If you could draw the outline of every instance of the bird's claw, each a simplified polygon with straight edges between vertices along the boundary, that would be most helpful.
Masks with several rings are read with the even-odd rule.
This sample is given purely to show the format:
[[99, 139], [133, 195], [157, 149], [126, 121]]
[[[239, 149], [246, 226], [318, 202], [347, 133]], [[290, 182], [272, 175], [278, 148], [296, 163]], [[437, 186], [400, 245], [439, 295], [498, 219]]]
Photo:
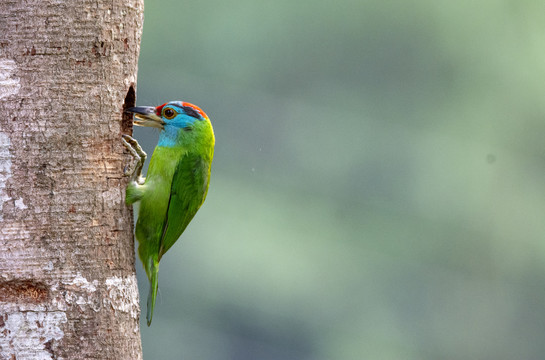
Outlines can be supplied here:
[[123, 144], [132, 155], [137, 160], [133, 170], [131, 165], [124, 168], [124, 176], [130, 176], [132, 181], [139, 183], [143, 182], [141, 175], [143, 165], [146, 159], [147, 155], [142, 149], [137, 140], [128, 135], [123, 134], [121, 140]]

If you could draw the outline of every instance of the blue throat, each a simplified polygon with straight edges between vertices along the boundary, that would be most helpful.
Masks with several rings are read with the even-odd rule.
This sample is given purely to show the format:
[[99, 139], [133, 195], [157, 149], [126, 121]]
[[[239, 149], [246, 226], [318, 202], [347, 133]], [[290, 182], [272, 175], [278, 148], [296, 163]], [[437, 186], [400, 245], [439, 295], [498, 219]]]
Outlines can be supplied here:
[[178, 134], [180, 130], [180, 129], [174, 126], [166, 126], [160, 133], [158, 144], [158, 146], [165, 147], [173, 147], [177, 144]]

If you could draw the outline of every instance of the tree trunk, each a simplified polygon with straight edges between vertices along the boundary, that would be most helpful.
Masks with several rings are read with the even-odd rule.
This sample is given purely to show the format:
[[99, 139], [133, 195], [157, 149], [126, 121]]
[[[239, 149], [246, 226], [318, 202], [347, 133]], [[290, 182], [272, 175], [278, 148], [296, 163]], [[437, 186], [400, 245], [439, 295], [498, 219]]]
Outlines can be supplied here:
[[130, 118], [123, 117], [123, 108], [135, 105], [134, 89], [143, 15], [143, 0], [58, 0], [54, 1], [28, 0], [0, 0], [0, 359], [141, 359], [138, 295], [134, 264], [134, 245], [132, 231], [132, 212], [124, 203], [125, 179], [122, 172], [129, 159], [120, 142], [121, 133], [132, 133]]

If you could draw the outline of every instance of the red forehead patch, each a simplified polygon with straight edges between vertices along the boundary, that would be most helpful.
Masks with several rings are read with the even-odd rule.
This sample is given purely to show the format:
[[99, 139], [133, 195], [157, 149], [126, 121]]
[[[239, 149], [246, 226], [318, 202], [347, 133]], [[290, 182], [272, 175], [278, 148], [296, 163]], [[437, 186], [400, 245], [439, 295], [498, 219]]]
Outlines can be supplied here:
[[187, 106], [192, 108], [198, 112], [199, 112], [202, 117], [208, 119], [208, 117], [204, 111], [197, 106], [193, 104], [186, 102], [182, 102], [182, 106]]
[[161, 105], [156, 107], [155, 109], [156, 113], [157, 116], [161, 116], [162, 111], [163, 107], [168, 103], [165, 103]]

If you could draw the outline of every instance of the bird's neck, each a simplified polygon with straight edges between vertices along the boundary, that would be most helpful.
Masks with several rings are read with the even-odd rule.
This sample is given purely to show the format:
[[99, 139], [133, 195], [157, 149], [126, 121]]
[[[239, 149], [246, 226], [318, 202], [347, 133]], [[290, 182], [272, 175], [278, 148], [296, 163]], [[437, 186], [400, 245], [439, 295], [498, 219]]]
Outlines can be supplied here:
[[178, 143], [178, 129], [177, 129], [173, 127], [165, 127], [160, 133], [158, 144], [158, 146], [167, 147], [173, 147], [177, 145]]

